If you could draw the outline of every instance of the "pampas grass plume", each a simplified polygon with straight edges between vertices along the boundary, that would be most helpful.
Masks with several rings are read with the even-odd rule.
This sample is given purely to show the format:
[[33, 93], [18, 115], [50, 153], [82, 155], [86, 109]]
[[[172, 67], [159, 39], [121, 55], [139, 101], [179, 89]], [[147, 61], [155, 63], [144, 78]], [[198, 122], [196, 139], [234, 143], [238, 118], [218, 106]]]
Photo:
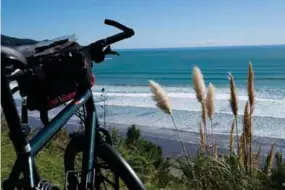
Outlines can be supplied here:
[[188, 158], [187, 150], [179, 133], [178, 128], [173, 117], [172, 113], [171, 104], [167, 94], [161, 86], [157, 83], [151, 80], [149, 80], [149, 85], [153, 95], [152, 97], [155, 102], [156, 102], [156, 106], [164, 112], [170, 115], [172, 120], [175, 127], [176, 132], [180, 140], [180, 142], [182, 146], [182, 148], [187, 158]]
[[246, 138], [250, 138], [252, 134], [251, 129], [251, 117], [249, 113], [249, 102], [247, 101], [245, 106], [244, 115], [244, 130]]
[[151, 80], [149, 80], [149, 85], [151, 90], [153, 94], [152, 99], [156, 102], [156, 106], [160, 109], [171, 116], [172, 112], [170, 101], [167, 94], [161, 86], [157, 83]]
[[208, 116], [212, 121], [215, 113], [215, 88], [213, 84], [211, 83], [209, 83], [206, 99], [206, 104]]
[[235, 117], [237, 117], [238, 109], [238, 100], [237, 96], [235, 83], [234, 78], [231, 73], [229, 73], [230, 87], [230, 105], [233, 113]]
[[201, 70], [196, 66], [194, 66], [192, 72], [192, 77], [194, 89], [195, 89], [196, 97], [200, 103], [201, 102], [205, 99], [205, 86], [203, 76]]
[[227, 74], [229, 75], [230, 85], [230, 105], [235, 118], [236, 132], [238, 155], [240, 155], [239, 151], [240, 151], [239, 141], [238, 132], [237, 118], [238, 110], [238, 102], [236, 90], [234, 78], [231, 73]]
[[247, 83], [248, 87], [247, 87], [250, 106], [250, 113], [252, 116], [254, 109], [255, 99], [254, 82], [254, 74], [252, 64], [253, 63], [249, 62], [248, 73], [248, 81]]

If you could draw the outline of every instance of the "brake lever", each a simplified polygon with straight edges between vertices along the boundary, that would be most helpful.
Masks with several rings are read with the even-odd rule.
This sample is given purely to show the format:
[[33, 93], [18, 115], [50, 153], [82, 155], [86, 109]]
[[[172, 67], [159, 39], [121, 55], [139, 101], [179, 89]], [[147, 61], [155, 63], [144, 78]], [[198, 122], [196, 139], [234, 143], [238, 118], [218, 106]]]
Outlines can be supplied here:
[[105, 55], [110, 54], [116, 55], [119, 56], [119, 53], [115, 51], [112, 50], [110, 46], [107, 46], [105, 50], [103, 51]]
[[111, 51], [107, 54], [111, 54], [119, 56], [120, 54], [118, 52], [114, 51]]

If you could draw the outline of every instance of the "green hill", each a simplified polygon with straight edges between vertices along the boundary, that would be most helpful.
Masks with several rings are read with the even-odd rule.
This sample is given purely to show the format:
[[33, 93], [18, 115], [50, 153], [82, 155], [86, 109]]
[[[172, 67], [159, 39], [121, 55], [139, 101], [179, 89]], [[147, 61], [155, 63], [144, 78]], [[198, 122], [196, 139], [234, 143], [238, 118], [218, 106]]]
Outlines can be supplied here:
[[26, 45], [30, 45], [38, 43], [38, 41], [30, 39], [22, 39], [8, 36], [4, 35], [1, 35], [1, 45], [8, 46], [13, 46]]

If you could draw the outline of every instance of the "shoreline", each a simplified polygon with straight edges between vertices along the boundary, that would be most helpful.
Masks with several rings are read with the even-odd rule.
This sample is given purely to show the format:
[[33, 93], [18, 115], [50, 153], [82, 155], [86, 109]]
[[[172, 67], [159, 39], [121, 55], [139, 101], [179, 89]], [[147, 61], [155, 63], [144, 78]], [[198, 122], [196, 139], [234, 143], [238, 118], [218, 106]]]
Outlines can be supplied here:
[[[114, 105], [107, 105], [106, 121], [108, 121], [107, 128], [117, 128], [121, 135], [125, 135], [128, 127], [134, 124], [140, 129], [142, 137], [162, 147], [164, 157], [165, 156], [174, 156], [180, 153], [182, 149], [176, 132], [173, 128], [169, 119], [155, 107], [140, 107], [124, 105], [128, 103], [138, 103], [131, 99], [131, 102], [124, 102], [127, 100], [121, 99], [115, 99], [111, 95], [107, 101], [109, 103], [114, 103]], [[272, 118], [269, 116], [254, 116], [254, 130], [258, 130], [253, 133], [253, 151], [257, 150], [259, 145], [261, 145], [262, 151], [262, 156], [266, 155], [272, 143], [275, 143], [275, 150], [280, 150], [283, 154], [283, 158], [285, 158], [285, 138], [282, 138], [282, 132], [285, 128], [284, 122], [285, 118]], [[200, 142], [200, 136], [197, 123], [200, 118], [200, 111], [196, 110], [195, 104], [195, 100], [186, 100], [194, 102], [189, 102], [195, 109], [194, 110], [179, 110], [174, 108], [175, 112], [174, 114], [177, 121], [179, 132], [191, 156], [196, 155]], [[219, 152], [224, 153], [228, 153], [230, 124], [232, 120], [232, 114], [218, 113], [216, 115], [216, 121], [214, 124], [214, 140], [218, 147]], [[29, 122], [34, 130], [42, 127], [38, 111], [29, 111]], [[79, 119], [74, 115], [68, 122], [65, 127], [69, 133], [79, 126]], [[96, 108], [99, 119], [102, 123], [103, 117], [102, 110], [99, 106], [103, 105], [96, 100], [99, 96], [95, 96]], [[17, 92], [14, 96], [15, 102], [19, 113], [21, 113], [21, 100]], [[49, 111], [50, 118], [54, 117], [64, 106], [59, 106]], [[149, 104], [153, 105], [153, 103], [146, 99], [138, 99], [146, 106]], [[185, 102], [179, 102], [181, 99], [177, 99], [174, 103], [178, 106], [183, 106]], [[226, 111], [227, 106], [227, 102], [220, 105], [226, 104], [221, 109], [221, 111]], [[239, 128], [242, 128], [241, 118], [239, 121]], [[208, 143], [212, 142], [210, 136], [208, 138]], [[121, 102], [122, 105], [116, 105], [116, 104]]]
[[[175, 143], [179, 142], [179, 148], [180, 146], [180, 142], [169, 118], [167, 117], [156, 108], [124, 107], [126, 106], [107, 106], [106, 122], [108, 121], [107, 127], [117, 127], [122, 133], [127, 131], [127, 127], [128, 127], [134, 124], [138, 127], [143, 135], [164, 147], [163, 142], [167, 144], [172, 141]], [[284, 157], [285, 155], [285, 138], [282, 138], [282, 134], [278, 136], [274, 135], [275, 134], [282, 133], [283, 127], [285, 127], [283, 123], [284, 119], [267, 120], [271, 118], [267, 118], [266, 122], [273, 123], [267, 128], [253, 128], [256, 130], [262, 130], [262, 132], [253, 133], [253, 151], [257, 150], [259, 143], [262, 147], [262, 151], [265, 155], [270, 147], [271, 143], [275, 143], [276, 148], [282, 150]], [[196, 146], [200, 144], [200, 135], [196, 125], [200, 118], [200, 112], [194, 112], [189, 115], [189, 112], [175, 110], [174, 114], [177, 122], [179, 132], [184, 142]], [[220, 115], [225, 116], [222, 114], [217, 114], [217, 122], [214, 123], [214, 140], [220, 149], [227, 151], [229, 144], [229, 133], [231, 120], [232, 116], [230, 115], [226, 116], [226, 120], [218, 117]], [[34, 130], [43, 126], [39, 118], [39, 111], [28, 111], [29, 122]], [[67, 131], [71, 132], [79, 126], [79, 119], [74, 115], [66, 124]], [[60, 106], [49, 111], [49, 117], [52, 118], [65, 106]], [[99, 104], [96, 107], [99, 120], [103, 125], [103, 114]], [[14, 99], [20, 114], [21, 114], [21, 99]], [[256, 127], [260, 127], [263, 122], [259, 121], [257, 117], [255, 117], [254, 122]], [[172, 150], [168, 150], [171, 145], [167, 145], [165, 152], [172, 154]], [[243, 124], [239, 122], [240, 130]], [[209, 142], [212, 142], [210, 136], [208, 136]], [[271, 132], [275, 129], [275, 133]]]
[[[150, 126], [135, 125], [140, 131], [142, 139], [148, 140], [161, 147], [163, 152], [163, 157], [173, 156], [177, 156], [182, 151], [181, 144], [177, 136], [176, 131], [172, 130], [167, 130], [159, 128], [154, 128]], [[283, 158], [285, 161], [285, 139], [276, 139], [268, 137], [262, 137], [260, 138], [253, 138], [253, 151], [256, 151], [259, 145], [261, 145], [261, 153], [262, 157], [265, 157], [271, 146], [271, 142], [275, 142], [275, 151], [282, 151]], [[185, 131], [179, 135], [181, 135], [184, 143], [190, 156], [195, 156], [200, 146], [200, 137], [198, 132], [187, 132]], [[218, 152], [225, 154], [229, 153], [228, 144], [229, 140], [229, 136], [227, 135], [214, 134], [214, 140], [218, 147]], [[112, 123], [106, 123], [106, 126], [103, 128], [110, 130], [114, 128], [118, 130], [120, 136], [125, 137], [127, 130], [131, 125], [126, 124]], [[70, 119], [68, 123], [64, 127], [67, 131], [68, 134], [73, 133], [79, 126], [80, 128], [79, 120], [75, 119]], [[43, 127], [39, 118], [33, 116], [29, 118], [29, 123], [32, 127], [33, 125], [32, 130], [39, 129]], [[209, 143], [211, 142], [211, 138], [209, 138]], [[103, 122], [100, 123], [103, 124]]]
[[[156, 129], [173, 130], [172, 120], [165, 114], [155, 107], [153, 101], [150, 97], [146, 98], [118, 98], [110, 96], [106, 103], [106, 120], [110, 123], [126, 124], [129, 125], [134, 124], [144, 126], [151, 126]], [[285, 139], [285, 118], [279, 118], [285, 110], [283, 111], [284, 104], [274, 108], [270, 108], [271, 104], [262, 106], [258, 103], [259, 112], [264, 111], [269, 114], [274, 115], [274, 111], [283, 110], [275, 118], [268, 115], [264, 116], [259, 116], [257, 112], [253, 117], [253, 135], [259, 139], [267, 137], [278, 140], [282, 140]], [[200, 107], [196, 101], [197, 100], [185, 100], [180, 98], [173, 100], [173, 114], [179, 131], [184, 132], [199, 132], [199, 123], [201, 115], [200, 111]], [[224, 113], [229, 111], [228, 102], [221, 102], [217, 107], [217, 111], [214, 122], [213, 131], [216, 136], [222, 136], [229, 135], [231, 125], [233, 117], [231, 113]], [[104, 105], [99, 96], [95, 96], [96, 108], [99, 119], [103, 121], [103, 109], [100, 107]], [[50, 118], [54, 117], [65, 106], [59, 106], [50, 110], [49, 113]], [[238, 127], [241, 132], [243, 124], [242, 114], [238, 116]], [[21, 113], [21, 100], [16, 98], [15, 101], [19, 113]], [[29, 111], [28, 116], [39, 117], [39, 111]], [[185, 105], [186, 103], [190, 105], [185, 110], [181, 110]], [[243, 104], [240, 104], [240, 109], [243, 109]], [[129, 105], [133, 103], [133, 107]], [[71, 118], [77, 118], [75, 116]]]

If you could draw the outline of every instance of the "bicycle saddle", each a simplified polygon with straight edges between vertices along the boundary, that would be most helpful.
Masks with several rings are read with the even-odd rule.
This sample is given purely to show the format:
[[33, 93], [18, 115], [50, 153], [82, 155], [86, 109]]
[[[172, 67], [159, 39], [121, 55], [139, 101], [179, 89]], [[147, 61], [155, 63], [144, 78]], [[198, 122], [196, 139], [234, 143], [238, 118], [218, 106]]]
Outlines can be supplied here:
[[21, 69], [26, 67], [27, 66], [27, 62], [25, 57], [20, 53], [14, 49], [9, 47], [3, 46], [1, 46], [1, 53], [2, 59], [5, 58], [3, 59], [8, 59], [12, 61], [20, 62], [20, 64], [17, 64]]

